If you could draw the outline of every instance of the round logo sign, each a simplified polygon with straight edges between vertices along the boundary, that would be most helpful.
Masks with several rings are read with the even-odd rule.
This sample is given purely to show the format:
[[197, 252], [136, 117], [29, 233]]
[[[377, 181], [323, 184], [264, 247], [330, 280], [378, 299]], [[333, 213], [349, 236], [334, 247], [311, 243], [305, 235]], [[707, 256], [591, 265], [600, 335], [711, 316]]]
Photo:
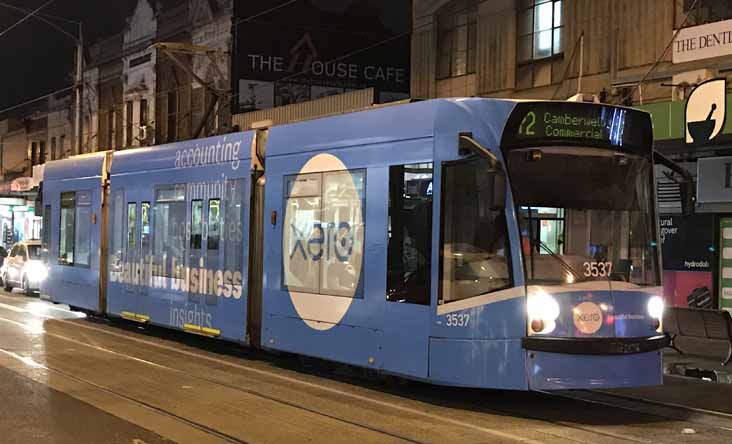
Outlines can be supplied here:
[[319, 154], [310, 159], [296, 176], [286, 178], [285, 200], [286, 204], [283, 231], [283, 281], [297, 314], [310, 327], [317, 330], [329, 330], [342, 320], [352, 303], [360, 282], [364, 248], [364, 220], [363, 213], [365, 178], [365, 171], [349, 171], [340, 159], [330, 154]]
[[583, 302], [573, 308], [573, 314], [574, 324], [578, 330], [584, 334], [594, 334], [602, 327], [603, 321], [603, 314], [601, 308], [596, 304], [592, 302]]

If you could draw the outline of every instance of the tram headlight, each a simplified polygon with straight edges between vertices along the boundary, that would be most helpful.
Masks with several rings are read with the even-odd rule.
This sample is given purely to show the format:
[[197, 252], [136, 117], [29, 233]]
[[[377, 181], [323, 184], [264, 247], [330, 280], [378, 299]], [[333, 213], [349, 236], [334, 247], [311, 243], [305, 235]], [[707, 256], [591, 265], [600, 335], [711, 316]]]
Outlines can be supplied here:
[[540, 290], [539, 292], [533, 293], [528, 296], [527, 307], [527, 312], [529, 319], [529, 323], [532, 333], [547, 334], [552, 332], [556, 326], [556, 321], [560, 313], [560, 308], [556, 299], [545, 292]]
[[649, 299], [647, 307], [649, 315], [654, 319], [661, 320], [663, 315], [664, 307], [664, 303], [663, 299], [659, 296], [654, 296]]

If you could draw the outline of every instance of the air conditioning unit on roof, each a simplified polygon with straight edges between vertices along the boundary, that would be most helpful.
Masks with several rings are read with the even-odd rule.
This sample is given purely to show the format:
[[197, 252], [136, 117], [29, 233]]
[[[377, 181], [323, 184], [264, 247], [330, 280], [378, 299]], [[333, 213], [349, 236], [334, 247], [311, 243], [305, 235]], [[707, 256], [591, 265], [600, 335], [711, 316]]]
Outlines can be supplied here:
[[688, 96], [695, 86], [703, 82], [717, 77], [719, 73], [715, 70], [707, 69], [700, 69], [677, 74], [672, 77], [672, 85], [671, 99], [672, 101], [685, 100]]

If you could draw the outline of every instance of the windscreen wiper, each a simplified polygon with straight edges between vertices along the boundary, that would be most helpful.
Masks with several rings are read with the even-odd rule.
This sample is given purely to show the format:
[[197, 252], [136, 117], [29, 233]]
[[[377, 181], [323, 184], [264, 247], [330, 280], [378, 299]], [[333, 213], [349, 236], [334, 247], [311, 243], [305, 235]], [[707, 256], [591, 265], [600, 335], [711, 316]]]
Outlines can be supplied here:
[[581, 276], [559, 255], [551, 249], [543, 242], [540, 240], [538, 240], [539, 247], [543, 249], [561, 265], [564, 270], [573, 276], [575, 282], [579, 282], [585, 279]]

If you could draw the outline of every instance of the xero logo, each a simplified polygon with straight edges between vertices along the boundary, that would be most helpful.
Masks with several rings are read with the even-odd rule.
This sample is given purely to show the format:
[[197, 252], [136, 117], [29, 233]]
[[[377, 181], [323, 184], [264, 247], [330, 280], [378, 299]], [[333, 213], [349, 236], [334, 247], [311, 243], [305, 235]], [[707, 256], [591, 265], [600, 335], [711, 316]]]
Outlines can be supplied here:
[[338, 223], [326, 223], [314, 222], [312, 229], [308, 235], [298, 229], [295, 225], [291, 225], [292, 232], [292, 236], [295, 240], [290, 256], [291, 261], [298, 253], [303, 260], [319, 261], [323, 259], [329, 262], [332, 257], [343, 263], [348, 261], [352, 254], [354, 241], [350, 223], [343, 221]]
[[282, 229], [282, 251], [283, 271], [282, 282], [300, 318], [313, 329], [328, 330], [340, 322], [346, 314], [359, 289], [363, 265], [365, 224], [363, 215], [365, 202], [366, 176], [365, 170], [348, 170], [341, 160], [330, 154], [319, 154], [310, 159], [298, 173], [284, 178], [284, 201], [285, 211]]

